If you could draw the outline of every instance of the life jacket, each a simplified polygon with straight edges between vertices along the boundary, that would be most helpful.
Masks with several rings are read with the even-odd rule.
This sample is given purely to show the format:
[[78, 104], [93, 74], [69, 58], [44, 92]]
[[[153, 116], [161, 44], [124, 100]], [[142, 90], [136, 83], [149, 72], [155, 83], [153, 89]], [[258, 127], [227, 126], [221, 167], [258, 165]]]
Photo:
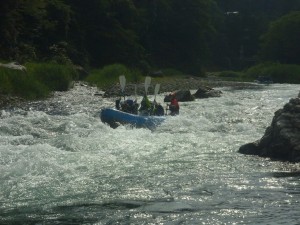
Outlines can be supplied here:
[[151, 103], [147, 97], [148, 96], [144, 96], [141, 102], [141, 105], [140, 110], [149, 110], [151, 106]]
[[178, 115], [179, 113], [179, 104], [176, 98], [172, 98], [171, 103], [169, 106], [170, 114], [171, 115]]
[[179, 108], [179, 104], [176, 98], [173, 98], [171, 101], [171, 105], [175, 107], [175, 108], [179, 110], [180, 106]]

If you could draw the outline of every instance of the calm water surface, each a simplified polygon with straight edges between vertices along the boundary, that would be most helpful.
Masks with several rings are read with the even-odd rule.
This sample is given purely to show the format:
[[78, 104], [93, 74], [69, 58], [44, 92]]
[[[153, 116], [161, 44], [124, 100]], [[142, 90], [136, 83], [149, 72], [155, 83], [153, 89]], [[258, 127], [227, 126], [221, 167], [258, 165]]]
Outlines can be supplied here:
[[[193, 102], [181, 103], [180, 116], [167, 118], [166, 122], [154, 131], [124, 127], [113, 129], [101, 122], [99, 118], [99, 111], [102, 107], [113, 106], [114, 99], [103, 99], [99, 96], [95, 96], [96, 88], [77, 85], [68, 93], [56, 93], [53, 98], [45, 102], [35, 102], [20, 108], [0, 111], [0, 224], [169, 224], [300, 224], [300, 174], [299, 165], [272, 161], [254, 156], [247, 156], [236, 153], [241, 145], [259, 139], [270, 124], [275, 111], [281, 108], [289, 99], [297, 96], [300, 89], [300, 85], [275, 84], [258, 88], [244, 89], [219, 88], [223, 92], [222, 97], [197, 100]], [[162, 102], [163, 94], [156, 99]]]

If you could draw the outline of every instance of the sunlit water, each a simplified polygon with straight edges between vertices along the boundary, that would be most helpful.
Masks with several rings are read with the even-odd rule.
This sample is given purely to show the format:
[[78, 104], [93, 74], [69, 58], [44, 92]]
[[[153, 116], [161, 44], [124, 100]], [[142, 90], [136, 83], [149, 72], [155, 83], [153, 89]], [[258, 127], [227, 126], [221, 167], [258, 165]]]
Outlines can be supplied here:
[[[105, 99], [94, 94], [97, 89], [78, 85], [68, 93], [57, 93], [49, 101], [32, 103], [19, 108], [0, 111], [0, 224], [169, 224], [300, 224], [300, 180], [299, 165], [273, 161], [255, 156], [247, 156], [237, 153], [240, 146], [260, 138], [271, 121], [275, 111], [281, 108], [289, 99], [297, 96], [300, 89], [300, 85], [274, 84], [255, 89], [236, 90], [229, 88], [220, 88], [223, 93], [221, 98], [200, 99], [193, 102], [181, 103], [180, 116], [168, 117], [166, 121], [154, 131], [124, 127], [113, 129], [99, 121], [99, 111], [102, 107], [113, 106], [114, 99]], [[156, 99], [162, 102], [163, 94]]]

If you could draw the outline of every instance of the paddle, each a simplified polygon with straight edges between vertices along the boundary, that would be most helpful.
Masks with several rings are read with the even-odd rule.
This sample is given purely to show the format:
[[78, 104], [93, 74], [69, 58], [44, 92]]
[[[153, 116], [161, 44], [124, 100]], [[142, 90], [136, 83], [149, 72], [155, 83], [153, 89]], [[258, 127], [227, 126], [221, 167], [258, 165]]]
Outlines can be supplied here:
[[125, 96], [124, 91], [126, 83], [126, 79], [124, 75], [120, 75], [119, 78], [121, 89], [122, 93], [124, 97], [124, 101], [125, 100]]
[[137, 84], [135, 84], [135, 98], [137, 101]]
[[154, 92], [155, 96], [154, 101], [156, 101], [156, 96], [158, 93], [160, 88], [160, 84], [156, 84], [155, 87]]
[[151, 81], [151, 77], [147, 76], [145, 79], [145, 92], [146, 96], [148, 93], [148, 89], [150, 85]]
[[154, 93], [155, 97], [152, 104], [152, 112], [155, 116], [155, 114], [157, 110], [156, 96], [158, 93], [160, 88], [160, 84], [156, 84], [155, 86]]

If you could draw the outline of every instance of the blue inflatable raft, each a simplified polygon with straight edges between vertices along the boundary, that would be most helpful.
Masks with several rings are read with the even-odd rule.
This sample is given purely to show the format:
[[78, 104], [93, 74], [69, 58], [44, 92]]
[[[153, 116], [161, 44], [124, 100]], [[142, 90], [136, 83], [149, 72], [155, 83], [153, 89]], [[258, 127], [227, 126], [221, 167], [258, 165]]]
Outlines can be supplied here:
[[165, 116], [144, 116], [132, 114], [120, 111], [120, 110], [110, 108], [106, 108], [101, 110], [100, 117], [102, 122], [105, 123], [109, 124], [111, 127], [115, 128], [121, 124], [129, 124], [133, 126], [138, 128], [142, 128], [155, 129], [155, 127], [159, 125], [165, 120]]

